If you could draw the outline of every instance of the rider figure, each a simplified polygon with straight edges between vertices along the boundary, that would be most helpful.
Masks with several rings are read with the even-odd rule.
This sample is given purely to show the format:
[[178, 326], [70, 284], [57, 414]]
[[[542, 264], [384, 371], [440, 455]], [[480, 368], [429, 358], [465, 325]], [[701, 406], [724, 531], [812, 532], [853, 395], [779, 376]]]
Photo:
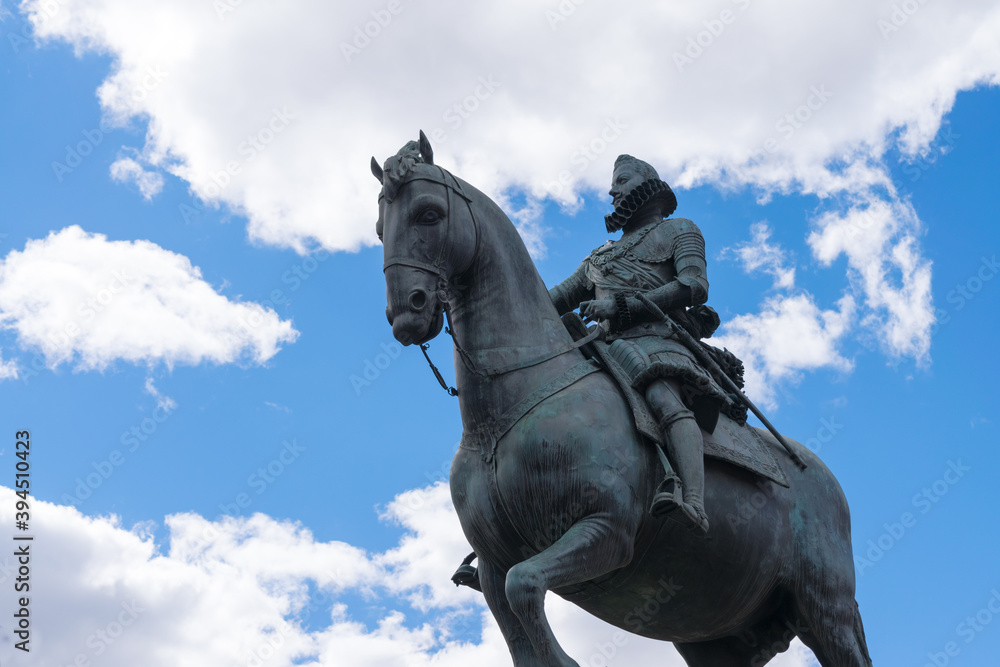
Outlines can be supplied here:
[[667, 218], [676, 209], [676, 197], [652, 166], [627, 154], [616, 159], [610, 193], [615, 211], [604, 219], [609, 234], [622, 229], [622, 237], [596, 249], [568, 279], [548, 291], [560, 315], [580, 307], [585, 319], [598, 321], [610, 343], [609, 352], [620, 362], [637, 390], [643, 392], [660, 429], [667, 454], [680, 479], [681, 494], [669, 466], [667, 477], [658, 487], [649, 511], [656, 516], [669, 516], [705, 534], [710, 526], [704, 507], [704, 445], [701, 429], [712, 432], [727, 396], [685, 346], [670, 335], [668, 326], [655, 317], [634, 294], [640, 292], [698, 339], [710, 336], [719, 323], [714, 311], [702, 305], [709, 295], [703, 236], [694, 222], [683, 218]]

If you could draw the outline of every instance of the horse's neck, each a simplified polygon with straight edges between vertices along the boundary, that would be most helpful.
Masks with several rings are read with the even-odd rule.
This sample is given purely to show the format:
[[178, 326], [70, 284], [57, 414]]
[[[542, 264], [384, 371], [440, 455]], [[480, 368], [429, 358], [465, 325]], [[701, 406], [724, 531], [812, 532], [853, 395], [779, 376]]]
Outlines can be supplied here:
[[548, 292], [516, 230], [508, 220], [494, 218], [480, 221], [478, 251], [469, 269], [457, 283], [450, 310], [450, 316], [456, 344], [455, 368], [463, 421], [467, 427], [484, 419], [497, 418], [516, 401], [581, 359], [579, 352], [567, 353], [538, 365], [484, 378], [486, 368], [513, 367], [533, 360], [572, 342], [549, 297]]

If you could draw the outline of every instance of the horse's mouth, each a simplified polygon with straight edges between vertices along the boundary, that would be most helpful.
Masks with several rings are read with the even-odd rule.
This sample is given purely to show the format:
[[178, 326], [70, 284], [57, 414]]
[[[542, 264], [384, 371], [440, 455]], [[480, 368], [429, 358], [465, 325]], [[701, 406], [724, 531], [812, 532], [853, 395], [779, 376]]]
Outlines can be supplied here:
[[419, 313], [403, 314], [393, 320], [393, 334], [397, 341], [406, 346], [415, 344], [422, 345], [439, 335], [444, 326], [444, 308], [439, 305], [432, 316], [426, 319], [421, 318]]
[[444, 320], [444, 312], [443, 308], [439, 308], [433, 317], [428, 327], [427, 335], [416, 344], [421, 345], [426, 343], [439, 335], [443, 328]]

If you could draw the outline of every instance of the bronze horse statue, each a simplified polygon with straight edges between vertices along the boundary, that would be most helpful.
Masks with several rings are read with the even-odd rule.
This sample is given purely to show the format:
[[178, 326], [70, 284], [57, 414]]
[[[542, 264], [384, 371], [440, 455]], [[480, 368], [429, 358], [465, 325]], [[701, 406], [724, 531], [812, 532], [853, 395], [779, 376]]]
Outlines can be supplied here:
[[[372, 158], [372, 171], [382, 184], [377, 231], [384, 246], [387, 314], [395, 338], [404, 345], [425, 343], [440, 333], [446, 311], [454, 341], [457, 391], [464, 433], [450, 472], [451, 495], [465, 535], [479, 557], [478, 582], [518, 667], [577, 666], [556, 641], [544, 611], [544, 595], [550, 590], [609, 623], [643, 636], [672, 642], [689, 665], [700, 667], [747, 667], [765, 664], [798, 635], [825, 667], [871, 667], [856, 600], [848, 505], [836, 478], [809, 449], [790, 441], [807, 468], [798, 468], [768, 432], [758, 429], [782, 467], [791, 488], [783, 488], [727, 463], [708, 458], [705, 467], [706, 510], [714, 519], [708, 536], [700, 536], [668, 520], [654, 518], [646, 512], [662, 474], [655, 450], [637, 431], [626, 399], [608, 373], [583, 368], [588, 363], [564, 326], [515, 227], [499, 207], [483, 193], [433, 163], [432, 148], [421, 131], [420, 142], [410, 142], [382, 167]], [[769, 501], [758, 502], [763, 489]]]

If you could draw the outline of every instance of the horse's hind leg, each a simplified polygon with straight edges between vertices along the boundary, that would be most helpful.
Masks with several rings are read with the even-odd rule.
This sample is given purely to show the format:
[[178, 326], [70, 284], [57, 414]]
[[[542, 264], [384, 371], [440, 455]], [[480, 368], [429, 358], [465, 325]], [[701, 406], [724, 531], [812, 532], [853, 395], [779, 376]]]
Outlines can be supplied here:
[[809, 628], [800, 630], [799, 635], [805, 645], [811, 648], [822, 667], [871, 667], [872, 663], [867, 648], [860, 614], [853, 595], [843, 595], [826, 601], [817, 601], [809, 610], [799, 609], [806, 612], [801, 623]]
[[631, 562], [634, 538], [627, 530], [627, 521], [612, 521], [610, 515], [592, 515], [577, 522], [558, 540], [544, 551], [512, 567], [506, 577], [506, 595], [512, 609], [519, 619], [543, 664], [564, 667], [578, 666], [559, 645], [552, 632], [544, 612], [544, 597], [547, 590], [592, 579]]
[[539, 659], [520, 621], [514, 614], [509, 605], [504, 588], [504, 578], [502, 572], [497, 572], [494, 566], [484, 559], [479, 560], [478, 575], [483, 594], [492, 613], [497, 622], [506, 641], [515, 667], [546, 667], [546, 663]]

